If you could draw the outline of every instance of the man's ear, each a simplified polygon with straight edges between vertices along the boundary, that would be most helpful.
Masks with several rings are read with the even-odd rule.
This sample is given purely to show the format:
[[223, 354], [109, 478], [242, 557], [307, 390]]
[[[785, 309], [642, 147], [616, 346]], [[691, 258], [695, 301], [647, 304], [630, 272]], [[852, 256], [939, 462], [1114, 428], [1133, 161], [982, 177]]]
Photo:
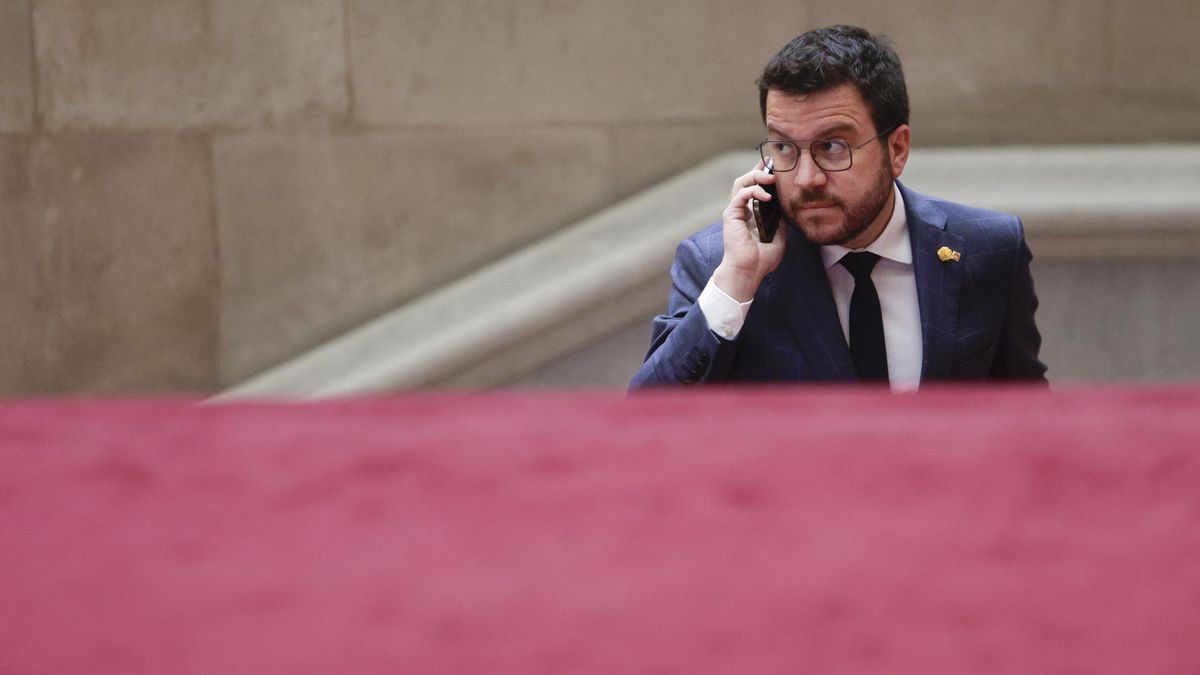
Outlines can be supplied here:
[[887, 140], [893, 177], [899, 179], [908, 160], [911, 137], [910, 127], [906, 124], [902, 124], [890, 133]]

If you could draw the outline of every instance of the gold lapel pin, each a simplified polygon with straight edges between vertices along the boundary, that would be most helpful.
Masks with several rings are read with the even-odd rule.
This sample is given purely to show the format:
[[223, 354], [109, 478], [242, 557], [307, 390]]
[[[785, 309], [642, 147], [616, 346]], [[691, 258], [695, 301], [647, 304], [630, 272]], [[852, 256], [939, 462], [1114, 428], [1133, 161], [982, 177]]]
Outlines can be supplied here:
[[962, 258], [960, 253], [949, 248], [950, 247], [942, 246], [937, 252], [938, 257], [941, 262], [958, 261]]

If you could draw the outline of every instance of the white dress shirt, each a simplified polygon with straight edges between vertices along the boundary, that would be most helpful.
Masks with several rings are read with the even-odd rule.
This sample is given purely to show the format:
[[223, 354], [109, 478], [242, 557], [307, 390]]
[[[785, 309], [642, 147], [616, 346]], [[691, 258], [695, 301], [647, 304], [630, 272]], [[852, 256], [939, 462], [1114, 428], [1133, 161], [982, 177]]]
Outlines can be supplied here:
[[[893, 186], [895, 198], [892, 215], [880, 236], [866, 248], [853, 251], [867, 251], [881, 256], [870, 274], [880, 300], [890, 383], [893, 391], [913, 391], [919, 386], [922, 363], [923, 343], [912, 251], [903, 199], [897, 187]], [[720, 337], [733, 340], [740, 331], [752, 301], [739, 303], [718, 288], [710, 279], [697, 301], [711, 330]], [[844, 255], [852, 250], [839, 245], [820, 246], [820, 253], [830, 285], [845, 339], [849, 341], [849, 306], [855, 283], [852, 275], [839, 262]]]

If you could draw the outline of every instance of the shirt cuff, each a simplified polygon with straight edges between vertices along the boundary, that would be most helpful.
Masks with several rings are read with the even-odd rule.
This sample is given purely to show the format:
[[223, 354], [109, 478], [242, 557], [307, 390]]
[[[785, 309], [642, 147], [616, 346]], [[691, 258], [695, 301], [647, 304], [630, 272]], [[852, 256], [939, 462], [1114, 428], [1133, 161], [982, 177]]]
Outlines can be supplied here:
[[750, 306], [753, 300], [742, 303], [738, 302], [719, 289], [710, 277], [697, 302], [711, 331], [719, 337], [730, 341], [737, 337], [745, 321]]

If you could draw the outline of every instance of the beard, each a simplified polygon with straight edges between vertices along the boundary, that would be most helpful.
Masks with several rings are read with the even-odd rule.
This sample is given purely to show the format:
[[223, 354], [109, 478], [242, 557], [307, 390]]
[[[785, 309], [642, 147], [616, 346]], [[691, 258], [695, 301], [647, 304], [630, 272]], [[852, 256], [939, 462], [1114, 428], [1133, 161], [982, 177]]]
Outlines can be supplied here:
[[[796, 198], [790, 201], [783, 215], [787, 223], [802, 233], [806, 240], [815, 245], [844, 245], [860, 236], [874, 223], [889, 199], [893, 186], [889, 153], [885, 153], [876, 175], [876, 180], [871, 192], [859, 201], [849, 204], [830, 194], [820, 191], [803, 192]], [[801, 205], [812, 202], [830, 202], [841, 212], [843, 219], [840, 225], [832, 228], [829, 223], [809, 222], [795, 218], [793, 214], [802, 213]]]

